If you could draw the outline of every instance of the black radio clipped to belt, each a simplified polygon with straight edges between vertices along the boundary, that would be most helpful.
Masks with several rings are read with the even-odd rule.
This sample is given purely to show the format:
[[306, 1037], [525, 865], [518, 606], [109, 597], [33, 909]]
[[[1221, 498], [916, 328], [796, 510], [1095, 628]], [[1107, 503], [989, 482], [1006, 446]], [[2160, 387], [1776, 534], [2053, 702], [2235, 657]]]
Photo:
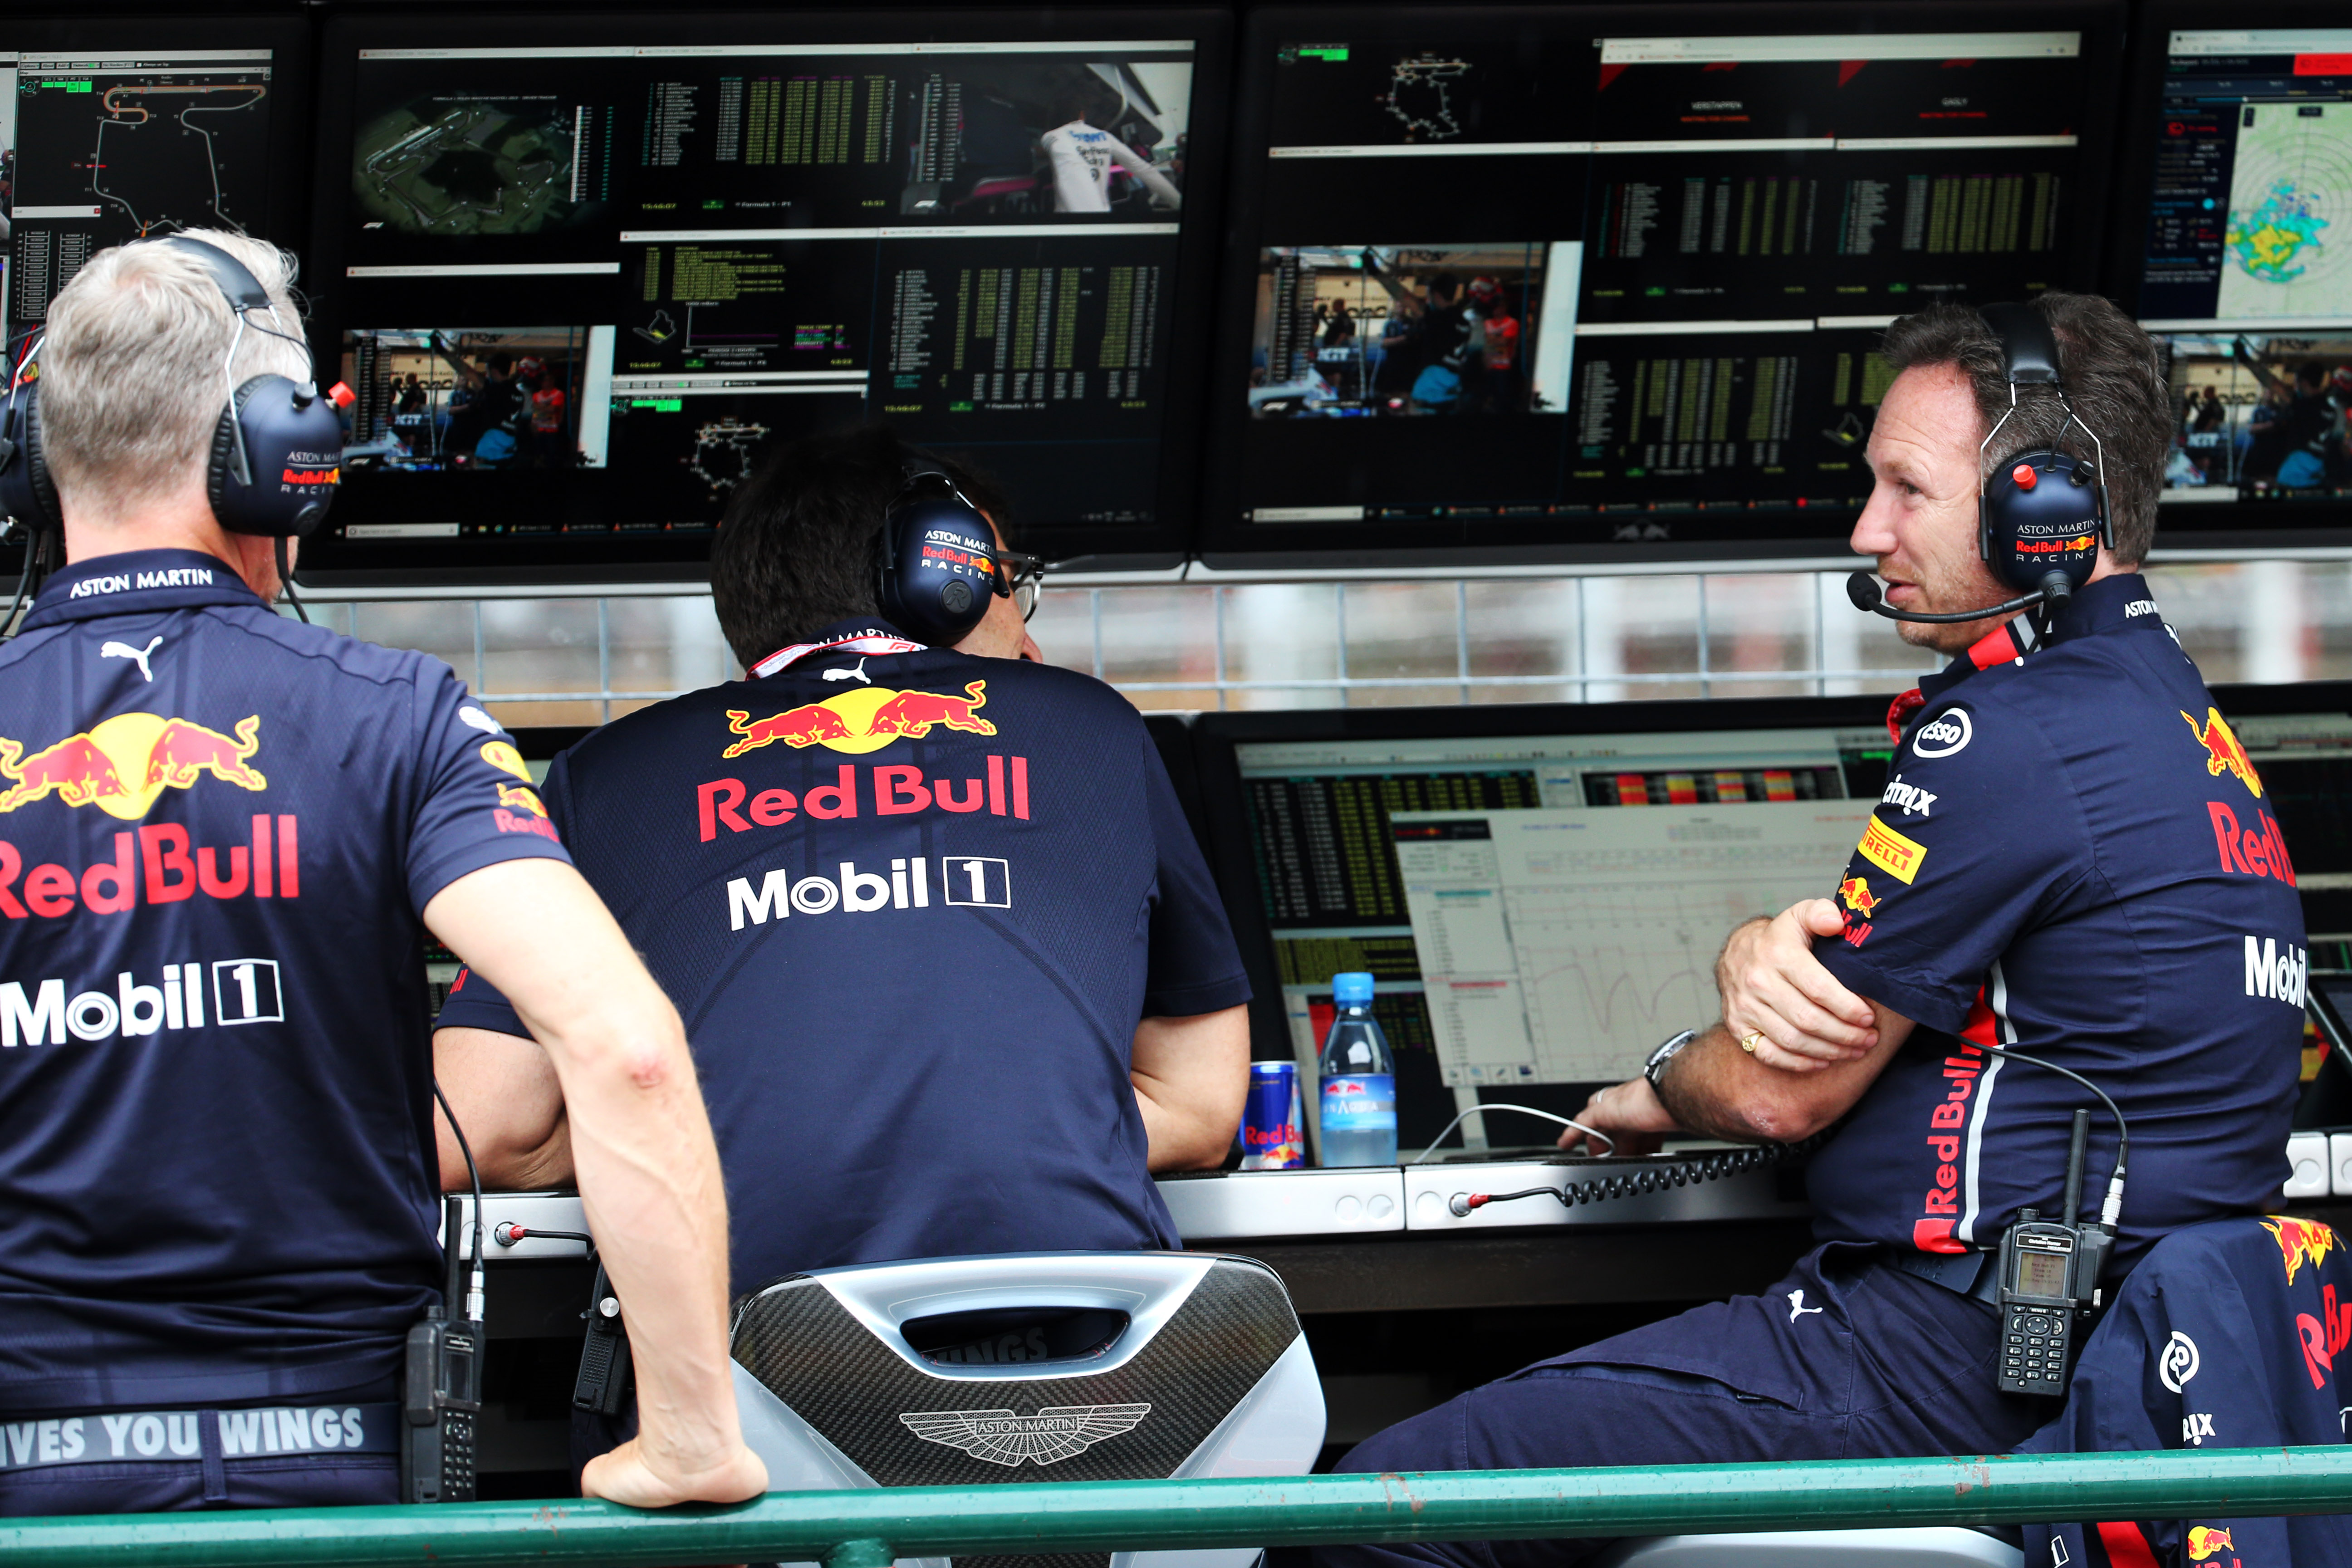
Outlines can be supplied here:
[[[404, 1357], [401, 1453], [401, 1499], [409, 1503], [470, 1501], [477, 1497], [477, 1426], [482, 1406], [483, 1289], [478, 1223], [467, 1225], [461, 1198], [445, 1198], [445, 1231], [447, 1263], [446, 1301], [465, 1303], [463, 1316], [453, 1317], [436, 1306], [408, 1331]], [[474, 1236], [471, 1288], [460, 1298], [459, 1279], [465, 1255], [464, 1237]]]
[[2003, 1234], [1998, 1261], [1999, 1305], [2001, 1318], [1997, 1387], [2005, 1394], [2063, 1397], [2068, 1390], [2074, 1357], [2104, 1300], [2100, 1282], [2116, 1241], [2128, 1139], [2119, 1112], [2107, 1101], [2119, 1129], [2116, 1162], [2100, 1219], [2079, 1223], [2090, 1115], [2084, 1108], [2074, 1111], [2063, 1209], [2054, 1219], [2043, 1219], [2037, 1209], [2024, 1208]]

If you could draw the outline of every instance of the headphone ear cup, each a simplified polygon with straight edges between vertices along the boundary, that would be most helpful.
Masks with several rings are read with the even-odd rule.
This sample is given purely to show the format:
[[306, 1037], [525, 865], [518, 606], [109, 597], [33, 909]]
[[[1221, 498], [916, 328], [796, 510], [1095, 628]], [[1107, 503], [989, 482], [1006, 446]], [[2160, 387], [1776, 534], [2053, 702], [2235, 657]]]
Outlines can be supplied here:
[[[207, 457], [206, 484], [207, 499], [216, 519], [226, 521], [229, 514], [231, 471], [235, 462], [239, 429], [235, 405], [225, 405], [216, 422]], [[245, 389], [238, 388], [236, 402], [242, 404]]]
[[2010, 458], [1984, 482], [1979, 500], [1979, 552], [2000, 582], [2016, 593], [2038, 590], [2052, 570], [2061, 571], [2079, 589], [2094, 573], [2105, 531], [2100, 490], [2070, 480], [2075, 461], [2052, 450], [2034, 450]]
[[995, 542], [987, 520], [949, 487], [946, 493], [904, 494], [887, 514], [883, 543], [886, 553], [879, 600], [883, 616], [897, 626], [936, 646], [950, 646], [961, 640], [986, 615], [995, 579]]
[[23, 429], [20, 437], [24, 480], [32, 516], [19, 520], [31, 526], [53, 531], [62, 531], [62, 512], [43, 445], [38, 390], [37, 386], [26, 389], [23, 410]]
[[[339, 482], [342, 427], [332, 405], [311, 385], [271, 374], [251, 378], [237, 387], [215, 430], [207, 478], [209, 497], [216, 519], [230, 531], [268, 537], [306, 537], [324, 520]], [[240, 442], [247, 478], [238, 479]]]

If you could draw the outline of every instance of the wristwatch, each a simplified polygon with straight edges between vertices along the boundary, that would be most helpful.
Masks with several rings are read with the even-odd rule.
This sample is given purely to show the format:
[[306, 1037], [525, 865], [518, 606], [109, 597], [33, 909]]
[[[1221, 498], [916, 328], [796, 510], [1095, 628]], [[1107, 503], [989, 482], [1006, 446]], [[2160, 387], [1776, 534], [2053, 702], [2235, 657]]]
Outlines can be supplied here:
[[1660, 1080], [1668, 1063], [1698, 1036], [1698, 1030], [1685, 1029], [1664, 1042], [1652, 1052], [1645, 1062], [1642, 1075], [1649, 1083], [1654, 1093], [1662, 1093]]

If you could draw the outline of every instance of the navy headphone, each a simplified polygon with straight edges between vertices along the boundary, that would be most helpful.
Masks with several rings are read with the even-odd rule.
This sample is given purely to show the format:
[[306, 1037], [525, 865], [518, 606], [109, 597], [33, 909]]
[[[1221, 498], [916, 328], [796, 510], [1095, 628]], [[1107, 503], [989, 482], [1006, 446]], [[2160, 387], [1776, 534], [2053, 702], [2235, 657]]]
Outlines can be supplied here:
[[904, 632], [935, 646], [950, 646], [961, 640], [986, 616], [990, 595], [1002, 591], [994, 534], [988, 519], [961, 492], [949, 474], [929, 458], [919, 457], [904, 464], [905, 485], [884, 513], [877, 599], [882, 616]]
[[[2100, 546], [2114, 549], [2101, 439], [2075, 414], [2063, 388], [2057, 342], [2042, 312], [2031, 303], [1999, 303], [1981, 307], [1979, 316], [2000, 342], [2011, 403], [1979, 446], [1980, 457], [2016, 412], [2020, 387], [2048, 387], [2067, 416], [2048, 446], [2018, 452], [1979, 487], [1979, 552], [1999, 581], [2021, 595], [1982, 609], [1931, 614], [1895, 610], [1882, 604], [1883, 591], [1870, 573], [1857, 572], [1848, 581], [1848, 595], [1857, 608], [1915, 623], [1964, 623], [2032, 606], [2042, 629], [2095, 571]], [[2069, 429], [2080, 429], [2092, 444], [2094, 458], [2084, 460], [2059, 450]]]
[[[2048, 386], [2067, 416], [2049, 446], [2018, 453], [1982, 483], [1979, 498], [1979, 552], [1998, 579], [2017, 591], [2041, 593], [2054, 608], [2091, 578], [2102, 543], [2112, 550], [2114, 538], [2104, 473], [2103, 445], [2075, 414], [2063, 386], [2058, 345], [2043, 314], [2030, 303], [1985, 305], [1979, 313], [2001, 342], [2004, 378], [2009, 384], [2011, 403], [1979, 447], [1989, 448], [2016, 409], [2019, 387]], [[2069, 428], [2080, 428], [2094, 447], [2092, 460], [2072, 457], [2060, 450]]]
[[[207, 461], [207, 495], [216, 519], [232, 532], [279, 539], [307, 537], [323, 521], [339, 480], [342, 435], [334, 403], [311, 382], [263, 374], [228, 388]], [[42, 443], [37, 360], [43, 340], [36, 339], [11, 376], [5, 416], [0, 416], [0, 510], [36, 535], [62, 529], [62, 517]], [[142, 242], [169, 246], [204, 265], [238, 319], [225, 370], [255, 311], [276, 314], [267, 289], [243, 264], [218, 247], [179, 235]], [[252, 329], [302, 343], [301, 338], [255, 325]]]

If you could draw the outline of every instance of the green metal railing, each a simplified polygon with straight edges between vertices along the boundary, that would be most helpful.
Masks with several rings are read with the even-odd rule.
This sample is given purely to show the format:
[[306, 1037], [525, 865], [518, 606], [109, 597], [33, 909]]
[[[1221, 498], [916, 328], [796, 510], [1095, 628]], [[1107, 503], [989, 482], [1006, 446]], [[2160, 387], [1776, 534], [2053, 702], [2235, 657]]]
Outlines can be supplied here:
[[0, 1556], [10, 1568], [79, 1568], [133, 1563], [158, 1568], [362, 1568], [375, 1563], [462, 1568], [552, 1563], [692, 1564], [821, 1561], [830, 1568], [885, 1568], [896, 1557], [1360, 1542], [1647, 1535], [1696, 1532], [2352, 1512], [2352, 1447], [2327, 1447], [1289, 1478], [1018, 1484], [778, 1493], [741, 1505], [640, 1512], [589, 1500], [42, 1519], [0, 1524]]

